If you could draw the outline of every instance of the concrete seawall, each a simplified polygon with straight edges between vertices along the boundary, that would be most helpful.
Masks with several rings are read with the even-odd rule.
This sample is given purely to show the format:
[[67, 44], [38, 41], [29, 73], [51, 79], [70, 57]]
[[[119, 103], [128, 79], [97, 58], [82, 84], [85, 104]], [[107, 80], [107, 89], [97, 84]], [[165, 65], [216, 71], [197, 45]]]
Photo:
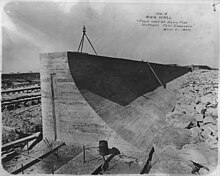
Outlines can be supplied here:
[[[172, 110], [175, 104], [175, 95], [178, 91], [179, 87], [184, 83], [184, 76], [189, 72], [189, 68], [183, 67], [150, 63], [150, 65], [160, 79], [163, 85], [166, 85], [166, 90], [161, 86], [147, 63], [123, 59], [119, 59], [80, 53], [66, 52], [41, 54], [41, 80], [43, 124], [43, 136], [51, 140], [61, 140], [70, 143], [75, 143], [96, 147], [99, 140], [103, 139], [108, 140], [110, 147], [117, 147], [120, 151], [130, 155], [148, 151], [151, 143], [157, 131], [162, 128], [165, 120], [165, 115]], [[54, 72], [55, 76], [51, 76]]]

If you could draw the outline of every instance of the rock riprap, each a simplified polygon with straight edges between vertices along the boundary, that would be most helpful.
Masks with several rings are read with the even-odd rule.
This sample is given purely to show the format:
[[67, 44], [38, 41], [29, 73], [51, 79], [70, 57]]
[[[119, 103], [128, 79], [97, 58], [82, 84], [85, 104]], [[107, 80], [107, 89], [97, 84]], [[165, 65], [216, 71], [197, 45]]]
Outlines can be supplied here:
[[218, 126], [217, 128], [218, 120], [218, 101], [217, 97], [218, 87], [218, 71], [214, 70], [196, 70], [186, 76], [186, 82], [179, 91], [177, 98], [177, 102], [173, 111], [166, 115], [166, 127], [160, 130], [154, 139], [153, 144], [155, 151], [152, 160], [150, 173], [185, 174], [206, 174], [210, 173], [216, 169], [218, 158]]

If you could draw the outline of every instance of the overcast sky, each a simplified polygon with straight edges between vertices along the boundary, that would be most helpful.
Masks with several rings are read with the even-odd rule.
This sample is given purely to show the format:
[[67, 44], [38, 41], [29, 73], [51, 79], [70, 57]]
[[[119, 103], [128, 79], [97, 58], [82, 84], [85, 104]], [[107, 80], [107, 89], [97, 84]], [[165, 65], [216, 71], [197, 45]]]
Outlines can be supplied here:
[[[79, 2], [76, 1], [72, 3], [38, 2], [14, 2], [8, 3], [3, 7], [2, 50], [2, 55], [3, 61], [2, 66], [3, 72], [18, 72], [39, 71], [39, 54], [43, 53], [65, 51], [76, 51], [82, 36], [82, 26], [86, 25], [88, 36], [99, 55], [111, 56], [136, 60], [148, 60], [151, 62], [168, 63], [184, 65], [197, 64], [205, 64], [213, 67], [217, 65], [216, 19], [216, 12], [213, 11], [212, 3], [129, 3], [111, 3]], [[165, 31], [160, 27], [152, 27], [142, 26], [138, 19], [144, 19], [148, 16], [153, 15], [158, 12], [161, 13], [166, 13], [171, 17], [173, 21], [185, 21], [192, 26], [190, 32], [182, 31]], [[85, 40], [84, 51], [93, 54], [93, 52]]]

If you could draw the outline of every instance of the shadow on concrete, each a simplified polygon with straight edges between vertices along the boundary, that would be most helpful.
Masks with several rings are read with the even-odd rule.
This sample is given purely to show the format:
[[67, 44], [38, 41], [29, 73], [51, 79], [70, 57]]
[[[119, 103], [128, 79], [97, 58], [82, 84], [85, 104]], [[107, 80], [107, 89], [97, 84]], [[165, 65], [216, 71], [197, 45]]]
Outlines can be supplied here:
[[[91, 55], [83, 53], [68, 52], [68, 60], [70, 69], [73, 79], [80, 90], [85, 89], [114, 102], [124, 106], [130, 103], [140, 96], [141, 96], [156, 89], [157, 87], [161, 86], [149, 66], [148, 63], [144, 62], [130, 60], [124, 59], [107, 57], [101, 56]], [[182, 67], [174, 65], [165, 65], [153, 63], [150, 63], [150, 65], [153, 69], [160, 80], [164, 85], [169, 82], [185, 74], [191, 70], [186, 67]]]

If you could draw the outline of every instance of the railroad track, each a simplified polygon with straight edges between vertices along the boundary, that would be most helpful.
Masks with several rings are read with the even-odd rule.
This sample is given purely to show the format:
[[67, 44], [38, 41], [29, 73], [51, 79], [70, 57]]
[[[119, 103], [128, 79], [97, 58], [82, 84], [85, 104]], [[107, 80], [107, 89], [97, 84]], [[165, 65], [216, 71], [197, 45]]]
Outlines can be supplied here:
[[33, 91], [37, 91], [35, 90], [40, 91], [41, 89], [41, 87], [39, 86], [33, 86], [35, 87], [30, 87], [24, 88], [14, 89], [4, 90], [0, 93], [3, 95], [10, 95], [11, 94], [24, 92], [25, 94], [25, 92], [28, 93], [32, 92]]
[[[31, 86], [33, 87], [29, 87], [14, 89], [3, 90], [1, 93], [2, 96], [1, 105], [2, 110], [6, 109], [9, 110], [13, 110], [20, 107], [24, 106], [28, 107], [27, 106], [35, 105], [41, 103], [41, 96], [40, 92], [41, 88], [40, 86]], [[16, 94], [23, 93], [23, 95], [13, 98], [4, 99], [4, 96]], [[35, 92], [39, 92], [40, 93], [35, 93]], [[30, 94], [31, 93], [33, 94]], [[27, 95], [24, 95], [25, 94]]]
[[6, 109], [9, 110], [13, 110], [15, 109], [23, 106], [27, 107], [33, 105], [35, 105], [41, 103], [41, 94], [39, 93], [37, 94], [31, 95], [27, 95], [14, 98], [3, 100], [1, 102], [1, 106], [2, 110]]
[[13, 88], [11, 89], [21, 88], [33, 86], [39, 85], [38, 86], [41, 84], [37, 83], [32, 84], [34, 83], [27, 83], [25, 84], [17, 85], [7, 86], [3, 86], [2, 89], [8, 89]]
[[21, 100], [29, 98], [38, 97], [42, 95], [40, 93], [36, 93], [38, 94], [26, 95], [21, 96], [14, 98], [13, 98], [2, 100], [2, 103], [8, 103]]

